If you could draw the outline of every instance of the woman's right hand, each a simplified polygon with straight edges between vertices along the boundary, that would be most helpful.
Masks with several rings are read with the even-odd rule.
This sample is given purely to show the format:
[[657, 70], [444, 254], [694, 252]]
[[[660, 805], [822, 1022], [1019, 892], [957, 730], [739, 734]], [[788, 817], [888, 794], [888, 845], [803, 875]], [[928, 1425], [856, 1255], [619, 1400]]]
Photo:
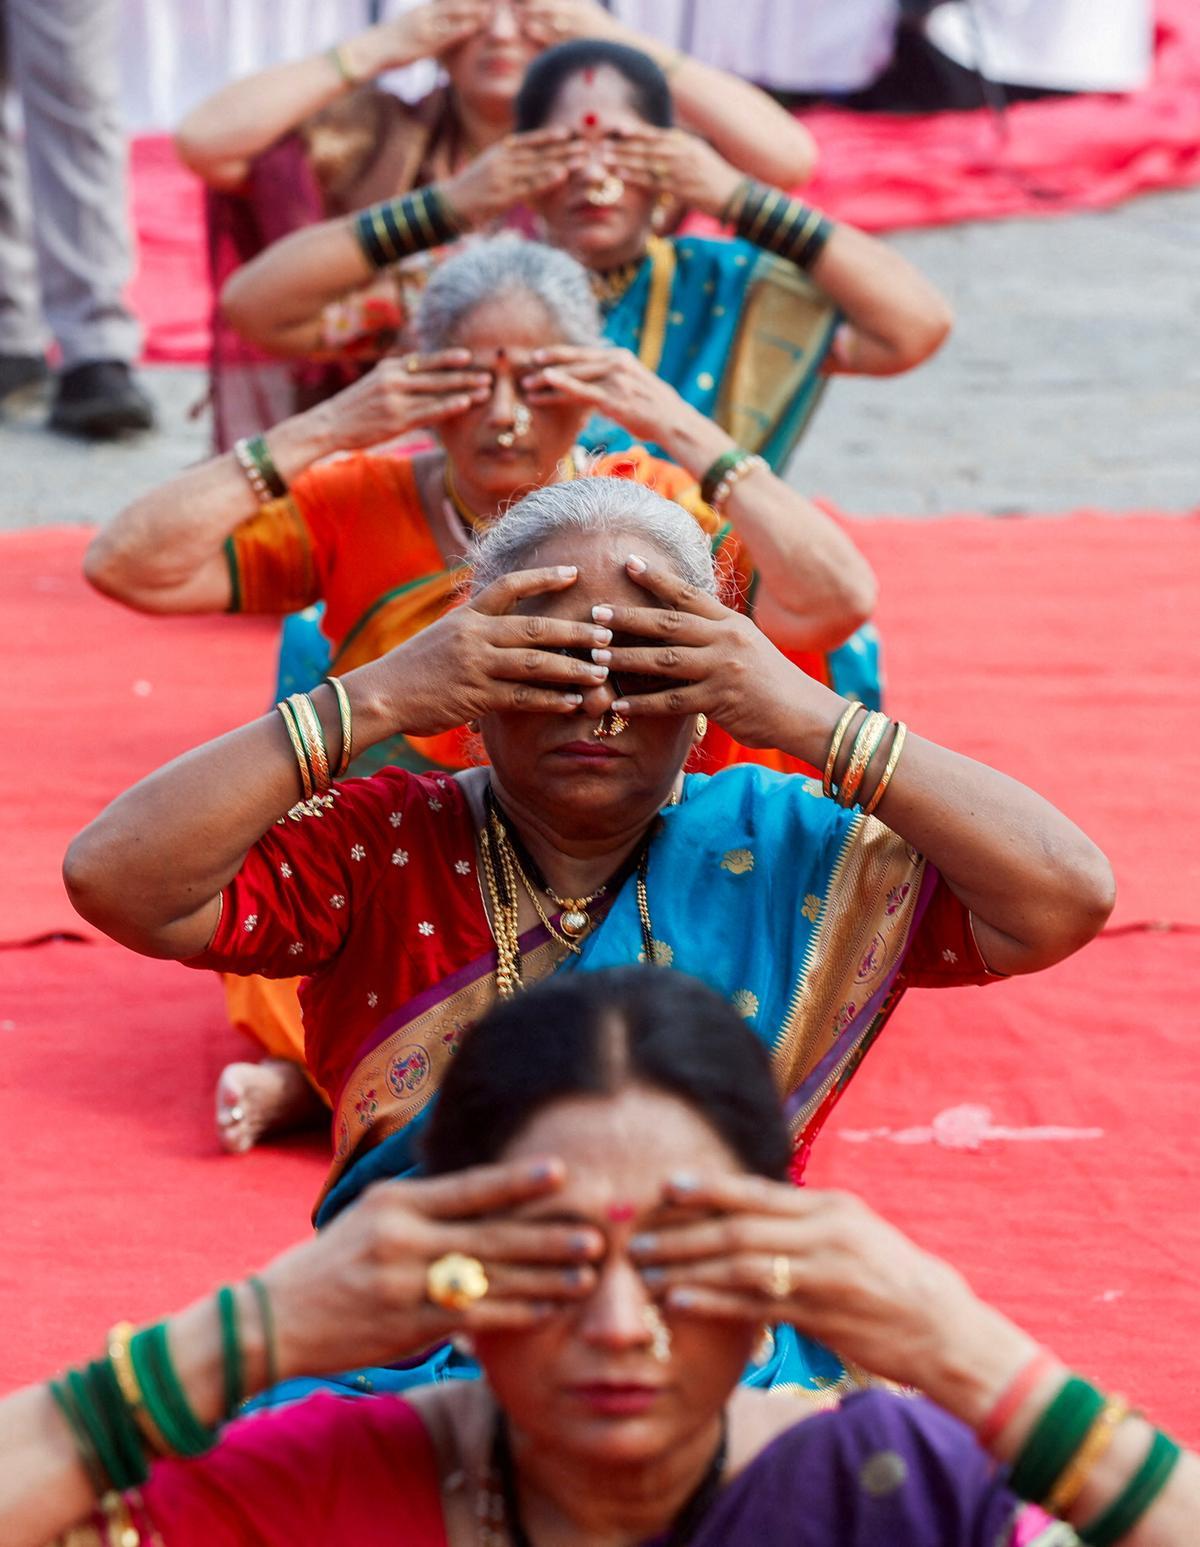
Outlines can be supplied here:
[[454, 214], [471, 226], [482, 226], [516, 206], [533, 200], [567, 180], [572, 162], [571, 133], [566, 127], [548, 127], [521, 134], [510, 134], [468, 164], [457, 175], [440, 185]]
[[401, 357], [389, 356], [354, 383], [311, 411], [322, 440], [332, 450], [353, 450], [375, 446], [413, 430], [433, 426], [487, 400], [491, 385], [490, 374], [470, 369], [471, 353], [462, 349], [448, 349], [424, 355], [411, 353]]
[[384, 715], [394, 730], [425, 737], [455, 728], [494, 711], [565, 714], [577, 711], [585, 693], [606, 681], [607, 667], [592, 663], [588, 652], [611, 643], [611, 630], [593, 623], [516, 612], [521, 603], [542, 594], [564, 590], [576, 582], [577, 571], [572, 565], [519, 571], [505, 576], [360, 672], [372, 675], [371, 691], [383, 701]]
[[[279, 1257], [260, 1274], [272, 1302], [278, 1371], [282, 1379], [387, 1363], [418, 1352], [458, 1331], [516, 1329], [535, 1325], [555, 1310], [588, 1294], [595, 1285], [594, 1263], [606, 1248], [601, 1232], [583, 1227], [521, 1220], [515, 1213], [523, 1204], [556, 1191], [566, 1175], [560, 1161], [542, 1160], [482, 1166], [435, 1178], [378, 1182], [317, 1236]], [[452, 1251], [479, 1259], [488, 1278], [488, 1292], [466, 1309], [452, 1311], [433, 1304], [426, 1295], [429, 1266]]]

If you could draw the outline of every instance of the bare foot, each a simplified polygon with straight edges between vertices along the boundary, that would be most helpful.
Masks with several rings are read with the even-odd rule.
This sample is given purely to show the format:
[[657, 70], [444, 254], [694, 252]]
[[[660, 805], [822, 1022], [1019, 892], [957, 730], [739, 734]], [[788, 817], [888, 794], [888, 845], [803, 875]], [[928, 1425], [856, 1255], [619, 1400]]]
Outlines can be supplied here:
[[216, 1090], [216, 1123], [219, 1142], [230, 1153], [246, 1153], [266, 1134], [288, 1128], [312, 1125], [328, 1114], [298, 1065], [281, 1059], [267, 1058], [258, 1063], [238, 1062], [226, 1066], [218, 1080]]

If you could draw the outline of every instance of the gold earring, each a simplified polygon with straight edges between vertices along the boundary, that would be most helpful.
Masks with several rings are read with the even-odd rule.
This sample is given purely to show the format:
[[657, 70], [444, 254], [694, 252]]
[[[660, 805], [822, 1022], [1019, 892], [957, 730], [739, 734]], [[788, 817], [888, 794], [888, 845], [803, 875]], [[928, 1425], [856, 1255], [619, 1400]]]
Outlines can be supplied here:
[[702, 712], [696, 716], [695, 739], [697, 742], [701, 741], [706, 737], [708, 729], [708, 717]]
[[472, 734], [478, 734], [480, 730], [480, 722], [477, 720], [469, 720], [466, 724], [466, 729]]
[[651, 1357], [657, 1362], [666, 1364], [671, 1358], [672, 1339], [671, 1332], [655, 1303], [648, 1303], [643, 1310], [643, 1323], [651, 1338]]

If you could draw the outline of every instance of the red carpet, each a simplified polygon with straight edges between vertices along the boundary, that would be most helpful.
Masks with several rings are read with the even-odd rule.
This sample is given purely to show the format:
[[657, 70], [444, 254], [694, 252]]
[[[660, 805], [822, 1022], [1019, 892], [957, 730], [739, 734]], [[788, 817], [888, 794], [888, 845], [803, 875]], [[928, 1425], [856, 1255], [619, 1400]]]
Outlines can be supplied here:
[[[1194, 1082], [1194, 987], [1200, 967], [1200, 837], [1186, 810], [1200, 774], [1193, 636], [1200, 583], [1200, 525], [1193, 519], [1087, 515], [1054, 520], [866, 522], [855, 529], [880, 573], [893, 706], [922, 730], [1029, 778], [1078, 817], [1115, 858], [1122, 891], [1116, 929], [1076, 960], [1034, 980], [942, 995], [911, 996], [816, 1153], [814, 1180], [857, 1186], [930, 1245], [945, 1250], [988, 1293], [1085, 1368], [1135, 1397], [1183, 1436], [1200, 1443], [1200, 1380], [1189, 1371], [1200, 1241], [1191, 1191], [1198, 1155], [1192, 1107], [1178, 1095]], [[0, 949], [0, 1128], [9, 1162], [0, 1201], [0, 1322], [14, 1331], [0, 1349], [0, 1390], [90, 1351], [111, 1321], [175, 1306], [302, 1233], [322, 1169], [320, 1142], [228, 1160], [217, 1155], [209, 1132], [212, 1079], [234, 1043], [212, 981], [101, 943]], [[7, 883], [0, 898], [0, 945], [79, 928], [56, 872], [67, 837], [111, 794], [173, 753], [254, 713], [269, 695], [272, 629], [245, 621], [141, 619], [88, 594], [77, 573], [85, 532], [51, 531], [0, 537], [0, 649], [20, 660], [21, 771], [0, 816]], [[934, 1117], [969, 1104], [990, 1107], [992, 1136], [975, 1151], [929, 1142]], [[1021, 1136], [1043, 1126], [1100, 1134]], [[910, 1131], [901, 1144], [872, 1130]]]
[[[1157, 0], [1158, 40], [1154, 78], [1145, 91], [1125, 96], [1089, 96], [1015, 104], [1006, 111], [1002, 133], [988, 111], [899, 117], [821, 110], [803, 115], [820, 145], [820, 167], [806, 195], [834, 216], [873, 231], [983, 219], [1107, 208], [1139, 193], [1200, 183], [1200, 7], [1192, 0]], [[130, 298], [146, 329], [145, 357], [154, 362], [195, 362], [207, 359], [209, 304], [200, 183], [175, 160], [168, 138], [157, 136], [135, 140], [132, 152], [132, 201], [141, 257]]]

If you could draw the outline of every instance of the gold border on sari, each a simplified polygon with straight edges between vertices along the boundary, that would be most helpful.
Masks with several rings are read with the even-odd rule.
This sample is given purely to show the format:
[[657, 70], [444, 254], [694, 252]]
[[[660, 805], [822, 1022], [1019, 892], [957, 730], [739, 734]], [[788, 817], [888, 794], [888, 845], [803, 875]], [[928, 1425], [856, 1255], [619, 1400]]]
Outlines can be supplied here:
[[[344, 1084], [334, 1112], [334, 1160], [314, 1208], [314, 1214], [350, 1163], [413, 1121], [436, 1095], [462, 1037], [494, 1003], [496, 996], [495, 973], [490, 971], [435, 1004], [393, 1032], [362, 1059]], [[522, 955], [522, 973], [527, 984], [542, 980], [558, 966], [568, 953], [557, 941], [549, 940]]]
[[[828, 882], [812, 938], [775, 1045], [773, 1064], [778, 1086], [784, 1094], [794, 1092], [834, 1047], [843, 1032], [894, 972], [910, 937], [926, 861], [878, 819], [859, 816], [853, 821]], [[800, 1129], [831, 1089], [858, 1048], [853, 1042], [793, 1120]]]
[[658, 373], [664, 348], [677, 261], [675, 249], [672, 243], [660, 237], [651, 237], [646, 245], [651, 264], [648, 295], [645, 308], [637, 357], [651, 372]]

